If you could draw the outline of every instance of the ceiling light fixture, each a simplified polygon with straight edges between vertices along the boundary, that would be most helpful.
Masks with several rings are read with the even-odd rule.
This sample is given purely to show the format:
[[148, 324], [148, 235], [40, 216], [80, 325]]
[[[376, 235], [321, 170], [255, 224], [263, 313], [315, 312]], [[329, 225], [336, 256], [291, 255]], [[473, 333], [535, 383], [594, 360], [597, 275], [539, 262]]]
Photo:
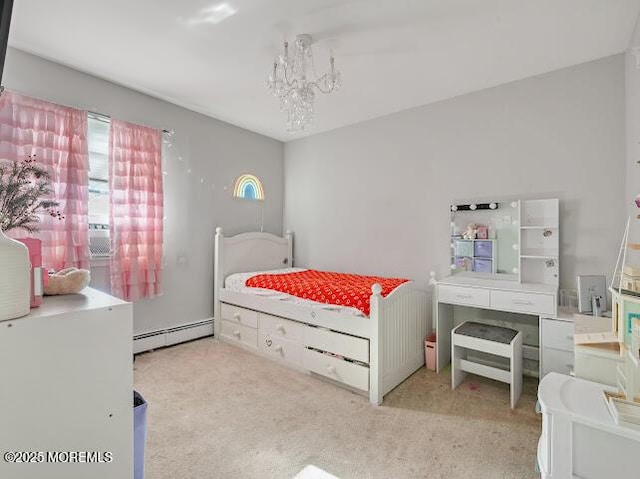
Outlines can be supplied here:
[[288, 42], [284, 41], [284, 53], [275, 58], [272, 71], [268, 77], [266, 85], [275, 97], [279, 99], [281, 111], [287, 114], [287, 131], [292, 132], [308, 131], [313, 125], [315, 120], [314, 106], [315, 98], [315, 89], [325, 94], [329, 94], [339, 89], [341, 85], [340, 74], [335, 68], [333, 54], [330, 55], [330, 71], [319, 77], [316, 72], [311, 47], [313, 38], [307, 34], [301, 34], [296, 37], [293, 54], [289, 55]]

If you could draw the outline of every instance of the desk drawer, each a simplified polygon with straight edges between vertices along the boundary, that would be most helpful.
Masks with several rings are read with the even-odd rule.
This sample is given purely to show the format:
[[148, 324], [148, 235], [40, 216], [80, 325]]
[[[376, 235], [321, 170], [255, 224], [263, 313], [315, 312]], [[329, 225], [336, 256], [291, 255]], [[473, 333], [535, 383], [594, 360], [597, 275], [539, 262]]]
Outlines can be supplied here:
[[259, 313], [259, 329], [265, 331], [269, 332], [281, 337], [298, 341], [303, 341], [303, 330], [304, 326], [303, 324], [278, 317], [262, 313]]
[[555, 297], [552, 295], [533, 293], [524, 293], [509, 291], [491, 291], [491, 308], [501, 310], [535, 314], [554, 314], [556, 309], [555, 301]]
[[254, 328], [257, 328], [258, 320], [258, 312], [233, 305], [222, 303], [221, 308], [222, 319], [241, 324]]
[[574, 326], [573, 322], [542, 318], [541, 322], [542, 334], [542, 347], [549, 347], [565, 351], [573, 352], [574, 348]]
[[363, 362], [369, 364], [369, 342], [367, 339], [359, 338], [319, 328], [304, 326], [304, 345]]
[[271, 333], [263, 331], [259, 331], [258, 336], [258, 348], [262, 351], [276, 358], [302, 367], [302, 354], [303, 348], [302, 344], [294, 341], [288, 340]]
[[231, 342], [241, 343], [252, 348], [257, 348], [257, 330], [253, 328], [232, 322], [233, 321], [223, 320], [221, 327], [221, 336], [230, 341]]
[[490, 294], [489, 290], [480, 288], [474, 288], [446, 285], [438, 285], [438, 298], [440, 302], [472, 306], [481, 307], [489, 307], [490, 303]]
[[303, 364], [304, 368], [318, 374], [361, 390], [367, 391], [369, 388], [369, 368], [356, 364], [344, 361], [316, 351], [310, 350], [305, 348], [303, 351]]
[[555, 372], [568, 375], [574, 370], [574, 356], [573, 352], [565, 351], [549, 348], [542, 348], [541, 352], [542, 360], [542, 366], [541, 377], [540, 379], [550, 372]]

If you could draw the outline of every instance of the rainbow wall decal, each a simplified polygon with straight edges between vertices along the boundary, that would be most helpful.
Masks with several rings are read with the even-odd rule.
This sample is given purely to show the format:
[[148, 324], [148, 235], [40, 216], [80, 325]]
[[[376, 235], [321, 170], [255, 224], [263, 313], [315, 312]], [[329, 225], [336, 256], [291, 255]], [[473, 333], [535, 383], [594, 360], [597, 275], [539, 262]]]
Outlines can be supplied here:
[[234, 189], [233, 197], [251, 200], [265, 200], [264, 190], [261, 182], [255, 175], [249, 174], [242, 174], [237, 178]]

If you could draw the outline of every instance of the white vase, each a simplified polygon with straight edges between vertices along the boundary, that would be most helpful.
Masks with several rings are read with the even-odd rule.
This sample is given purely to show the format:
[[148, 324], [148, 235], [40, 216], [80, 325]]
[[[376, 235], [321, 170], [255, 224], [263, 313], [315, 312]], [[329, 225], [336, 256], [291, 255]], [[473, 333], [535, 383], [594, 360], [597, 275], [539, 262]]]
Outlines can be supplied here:
[[26, 315], [30, 312], [30, 264], [28, 250], [25, 245], [8, 237], [0, 230], [0, 321], [17, 318]]

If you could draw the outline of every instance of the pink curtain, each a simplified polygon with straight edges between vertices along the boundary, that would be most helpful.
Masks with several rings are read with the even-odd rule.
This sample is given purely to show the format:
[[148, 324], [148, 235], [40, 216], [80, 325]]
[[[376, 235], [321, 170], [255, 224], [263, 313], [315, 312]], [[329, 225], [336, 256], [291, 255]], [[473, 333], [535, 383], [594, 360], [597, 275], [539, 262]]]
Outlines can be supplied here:
[[129, 302], [161, 294], [163, 233], [163, 191], [161, 163], [161, 131], [112, 119], [110, 133], [110, 175], [109, 179], [110, 197], [111, 236], [113, 252], [111, 258], [111, 293]]
[[[53, 199], [60, 203], [59, 209], [64, 217], [62, 221], [45, 213], [40, 215], [40, 232], [35, 235], [42, 240], [43, 266], [58, 270], [69, 267], [89, 268], [88, 207], [88, 176], [89, 168], [87, 138], [87, 117], [86, 112], [23, 96], [6, 90], [0, 98], [0, 157], [12, 160], [22, 160], [34, 154], [37, 162], [46, 167], [52, 176]], [[23, 232], [13, 231], [12, 237], [27, 236]]]

